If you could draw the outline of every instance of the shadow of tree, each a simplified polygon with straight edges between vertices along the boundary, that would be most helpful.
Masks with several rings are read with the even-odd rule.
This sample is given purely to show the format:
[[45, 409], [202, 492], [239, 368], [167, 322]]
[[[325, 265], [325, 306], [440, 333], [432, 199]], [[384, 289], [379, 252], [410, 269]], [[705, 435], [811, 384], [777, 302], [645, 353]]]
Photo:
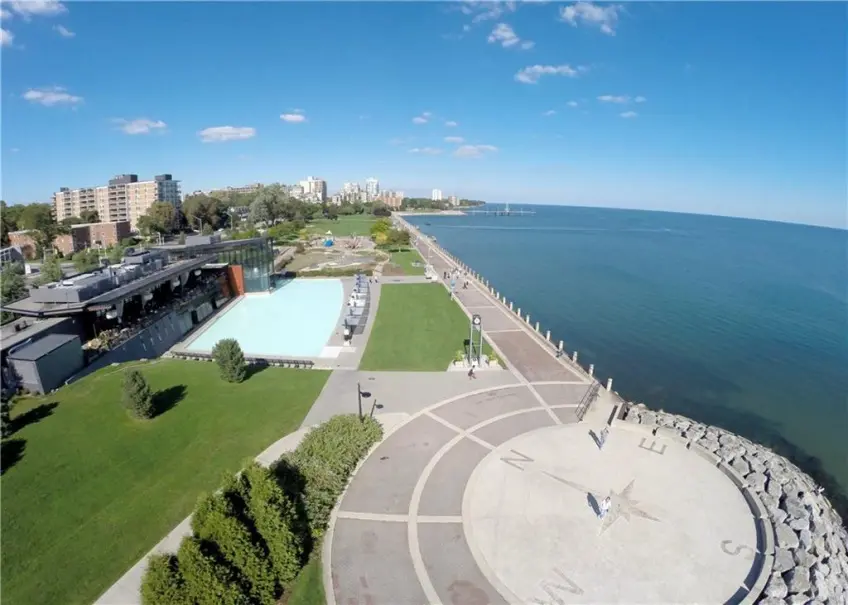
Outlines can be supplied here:
[[57, 401], [45, 404], [42, 404], [14, 417], [10, 423], [11, 435], [29, 425], [34, 424], [52, 415], [54, 410], [59, 405]]
[[153, 417], [157, 417], [174, 407], [179, 402], [184, 399], [187, 389], [185, 385], [177, 385], [161, 390], [153, 394], [153, 401], [154, 413]]
[[248, 380], [255, 375], [260, 373], [270, 366], [267, 362], [256, 361], [247, 365], [245, 377], [245, 380]]
[[303, 548], [303, 559], [301, 563], [305, 565], [309, 558], [315, 545], [310, 526], [308, 511], [305, 501], [306, 480], [301, 471], [284, 456], [274, 464], [272, 470], [284, 492], [289, 495], [295, 507], [295, 521], [293, 525], [294, 532], [302, 540]]
[[0, 444], [0, 475], [4, 474], [22, 459], [26, 445], [26, 440], [17, 438], [3, 440]]

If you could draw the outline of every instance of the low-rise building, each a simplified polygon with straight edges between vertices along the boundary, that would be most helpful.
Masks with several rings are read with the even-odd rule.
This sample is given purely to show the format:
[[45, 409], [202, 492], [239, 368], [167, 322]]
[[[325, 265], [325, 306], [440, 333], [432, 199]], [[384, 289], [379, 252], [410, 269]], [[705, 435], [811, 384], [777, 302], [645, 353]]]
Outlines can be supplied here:
[[88, 248], [107, 248], [118, 244], [124, 239], [131, 236], [131, 225], [129, 221], [118, 221], [116, 222], [104, 222], [80, 224], [71, 226], [71, 233], [74, 251], [79, 251]]
[[[22, 230], [9, 233], [10, 245], [18, 248], [25, 259], [32, 260], [36, 258], [38, 252], [37, 245], [33, 232], [29, 230]], [[73, 236], [68, 234], [63, 234], [56, 237], [53, 241], [53, 249], [58, 251], [65, 255], [71, 255], [74, 251]]]

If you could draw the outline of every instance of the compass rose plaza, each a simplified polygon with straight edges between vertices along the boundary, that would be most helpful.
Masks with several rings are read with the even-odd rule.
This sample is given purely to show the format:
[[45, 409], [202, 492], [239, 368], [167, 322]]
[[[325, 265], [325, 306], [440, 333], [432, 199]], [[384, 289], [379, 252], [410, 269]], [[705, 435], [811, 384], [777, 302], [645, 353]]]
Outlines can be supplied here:
[[[392, 429], [358, 469], [335, 511], [323, 552], [326, 591], [329, 605], [388, 605], [537, 603], [554, 605], [600, 603], [756, 603], [771, 576], [776, 553], [774, 529], [759, 498], [734, 468], [681, 434], [622, 420], [623, 400], [563, 356], [483, 282], [475, 281], [471, 288], [456, 290], [456, 298], [470, 316], [481, 316], [484, 335], [506, 361], [508, 372], [481, 372], [478, 380], [390, 376], [364, 377], [377, 398], [402, 401], [410, 415]], [[417, 246], [439, 276], [453, 269], [457, 263], [425, 237], [418, 237]], [[600, 503], [609, 496], [611, 506], [603, 519], [598, 516]], [[591, 393], [598, 393], [584, 416], [581, 407]], [[601, 449], [598, 436], [606, 425], [610, 431]], [[336, 396], [331, 377], [327, 405]]]

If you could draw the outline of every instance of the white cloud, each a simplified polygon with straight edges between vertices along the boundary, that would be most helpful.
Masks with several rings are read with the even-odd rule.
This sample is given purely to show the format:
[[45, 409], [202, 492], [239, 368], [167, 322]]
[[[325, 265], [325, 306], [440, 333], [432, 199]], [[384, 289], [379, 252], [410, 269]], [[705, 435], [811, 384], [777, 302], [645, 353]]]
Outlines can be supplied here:
[[646, 102], [646, 98], [643, 96], [637, 96], [634, 98], [634, 102], [639, 103], [641, 103]]
[[217, 142], [223, 142], [233, 140], [242, 140], [251, 138], [255, 136], [256, 132], [255, 128], [249, 127], [220, 126], [216, 127], [210, 127], [198, 132], [198, 135], [204, 143]]
[[12, 17], [12, 13], [8, 11], [1, 7], [0, 8], [0, 20], [4, 20], [9, 19]]
[[69, 38], [75, 37], [76, 34], [65, 27], [61, 25], [57, 25], [52, 28], [62, 37]]
[[556, 114], [557, 113], [555, 110], [551, 109], [552, 110], [548, 110], [543, 113], [544, 116], [552, 116]]
[[448, 136], [444, 138], [444, 142], [455, 144], [460, 144], [464, 142], [464, 138], [463, 137], [455, 136]]
[[514, 77], [516, 81], [529, 84], [533, 84], [538, 83], [539, 79], [544, 75], [557, 75], [571, 77], [576, 77], [581, 73], [583, 73], [589, 69], [581, 65], [575, 68], [568, 65], [536, 65], [526, 67], [520, 70]]
[[413, 148], [409, 150], [409, 153], [415, 154], [432, 155], [438, 155], [442, 153], [441, 149], [429, 147], [425, 147], [421, 148]]
[[306, 116], [301, 113], [285, 113], [280, 115], [280, 119], [286, 122], [291, 123], [302, 123], [307, 121]]
[[114, 120], [120, 130], [129, 135], [149, 134], [152, 132], [164, 132], [167, 128], [166, 123], [160, 120], [151, 120], [147, 118], [140, 118], [129, 120], [120, 118]]
[[579, 103], [576, 101], [572, 101], [574, 100], [567, 102], [567, 106], [570, 107], [575, 108], [579, 106]]
[[66, 13], [67, 9], [62, 3], [55, 0], [13, 0], [4, 4], [14, 12], [21, 16], [27, 21], [33, 16], [54, 16]]
[[602, 6], [596, 5], [591, 2], [579, 1], [572, 5], [560, 8], [560, 19], [576, 27], [578, 22], [598, 26], [602, 32], [608, 35], [615, 35], [615, 28], [618, 22], [619, 12], [623, 10], [623, 6], [613, 4], [606, 6]]
[[460, 11], [464, 14], [469, 16], [473, 15], [472, 20], [474, 24], [486, 21], [499, 19], [503, 15], [515, 12], [518, 7], [517, 2], [509, 0], [505, 2], [497, 1], [487, 1], [465, 0], [462, 4]]
[[596, 98], [602, 102], [610, 103], [625, 104], [630, 102], [630, 97], [626, 95], [617, 96], [613, 95], [602, 95]]
[[420, 115], [413, 118], [412, 121], [415, 124], [423, 124], [428, 123], [430, 118], [432, 117], [432, 112], [426, 111]]
[[458, 126], [458, 122], [454, 121], [446, 121], [445, 124], [446, 127], [456, 127]]
[[628, 111], [620, 113], [620, 117], [625, 118], [634, 118], [638, 116], [637, 112], [631, 111]]
[[516, 34], [511, 26], [505, 23], [498, 23], [493, 29], [488, 38], [488, 42], [499, 44], [505, 48], [515, 47], [526, 50], [531, 48], [536, 44], [531, 41], [522, 41]]
[[11, 46], [14, 40], [14, 34], [8, 30], [0, 28], [0, 47]]
[[69, 93], [62, 87], [51, 87], [53, 88], [31, 89], [23, 93], [23, 98], [29, 102], [46, 106], [63, 105], [76, 105], [83, 102], [83, 98]]
[[481, 157], [487, 153], [493, 153], [498, 151], [497, 147], [490, 145], [469, 145], [461, 145], [454, 153], [454, 156], [464, 158], [477, 158]]

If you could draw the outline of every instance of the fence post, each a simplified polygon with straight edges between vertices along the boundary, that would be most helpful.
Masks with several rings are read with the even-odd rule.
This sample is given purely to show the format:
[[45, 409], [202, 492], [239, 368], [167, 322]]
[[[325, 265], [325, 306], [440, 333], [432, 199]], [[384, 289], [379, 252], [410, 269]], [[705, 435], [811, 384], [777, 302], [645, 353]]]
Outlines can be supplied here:
[[561, 340], [560, 340], [558, 345], [558, 349], [561, 355], [564, 349], [564, 342]]
[[550, 330], [547, 330], [546, 333], [546, 339], [549, 343], [550, 341], [550, 337], [551, 335]]
[[526, 317], [526, 322], [529, 326], [530, 322], [530, 314], [528, 313]]
[[509, 306], [510, 311], [513, 311], [513, 303], [511, 302], [510, 301]]
[[590, 363], [588, 372], [590, 377], [594, 376], [593, 375], [594, 369], [594, 364], [591, 364]]
[[606, 390], [609, 392], [613, 391], [612, 390], [613, 379], [611, 377], [607, 379]]
[[579, 351], [575, 350], [572, 355], [572, 361], [576, 363], [578, 358], [578, 352]]

